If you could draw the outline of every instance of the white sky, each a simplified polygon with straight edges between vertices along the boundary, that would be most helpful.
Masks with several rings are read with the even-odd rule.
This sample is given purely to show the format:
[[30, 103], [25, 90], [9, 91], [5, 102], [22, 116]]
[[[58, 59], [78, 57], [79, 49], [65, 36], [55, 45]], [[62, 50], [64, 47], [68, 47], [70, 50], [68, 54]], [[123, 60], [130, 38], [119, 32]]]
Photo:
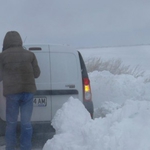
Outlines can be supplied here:
[[7, 31], [13, 30], [17, 30], [21, 35], [23, 39], [26, 39], [26, 43], [51, 43], [68, 44], [77, 47], [84, 47], [107, 46], [132, 45], [139, 44], [150, 44], [150, 0], [10, 0], [1, 1], [0, 18], [0, 24], [1, 28], [0, 33], [0, 38], [1, 46], [4, 37]]

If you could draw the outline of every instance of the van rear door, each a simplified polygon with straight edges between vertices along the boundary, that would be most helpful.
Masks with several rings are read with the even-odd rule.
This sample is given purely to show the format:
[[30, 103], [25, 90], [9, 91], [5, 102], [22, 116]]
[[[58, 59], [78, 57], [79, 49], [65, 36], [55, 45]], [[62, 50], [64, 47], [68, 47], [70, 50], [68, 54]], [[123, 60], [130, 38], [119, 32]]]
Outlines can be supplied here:
[[72, 96], [81, 100], [83, 99], [82, 88], [82, 83], [81, 72], [78, 54], [76, 51], [72, 51], [69, 47], [59, 46], [50, 46], [50, 66], [51, 77], [51, 81], [52, 95], [52, 116], [54, 116], [56, 112], [63, 104], [63, 103], [67, 101], [70, 96]]
[[35, 94], [33, 101], [34, 106], [33, 111], [32, 117], [31, 120], [34, 121], [49, 121], [52, 119], [51, 108], [51, 97], [50, 92], [51, 94], [50, 80], [51, 76], [50, 71], [50, 66], [49, 49], [48, 45], [34, 45], [30, 46], [24, 46], [28, 49], [33, 52], [36, 56], [41, 72], [40, 76], [36, 80], [37, 91]]

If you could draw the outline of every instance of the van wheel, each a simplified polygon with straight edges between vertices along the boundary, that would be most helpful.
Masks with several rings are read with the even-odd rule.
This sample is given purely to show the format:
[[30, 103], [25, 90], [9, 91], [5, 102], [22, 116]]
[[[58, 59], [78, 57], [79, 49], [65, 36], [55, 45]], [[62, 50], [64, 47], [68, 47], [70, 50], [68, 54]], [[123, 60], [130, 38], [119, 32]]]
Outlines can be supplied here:
[[6, 122], [4, 121], [0, 118], [0, 136], [4, 136], [5, 134]]

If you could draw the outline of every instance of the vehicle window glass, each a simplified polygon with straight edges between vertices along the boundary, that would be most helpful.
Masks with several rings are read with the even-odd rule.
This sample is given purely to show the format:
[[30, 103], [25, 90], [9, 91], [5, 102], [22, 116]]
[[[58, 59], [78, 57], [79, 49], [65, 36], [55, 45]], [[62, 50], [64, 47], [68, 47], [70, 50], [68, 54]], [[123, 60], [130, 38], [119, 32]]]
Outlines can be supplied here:
[[74, 80], [78, 78], [77, 67], [77, 63], [76, 56], [74, 54], [70, 53], [51, 53], [50, 55], [51, 71], [52, 77], [51, 77], [53, 82], [63, 82], [70, 81]]
[[88, 76], [85, 64], [82, 57], [81, 53], [78, 51], [80, 61], [82, 72], [82, 76], [83, 78], [87, 78]]
[[[42, 84], [49, 84], [50, 80], [50, 65], [49, 65], [45, 63], [49, 63], [49, 53], [35, 53], [36, 57], [38, 61], [39, 66], [41, 71], [41, 73], [39, 77], [39, 78], [36, 79], [36, 82]], [[46, 61], [43, 61], [44, 60]]]

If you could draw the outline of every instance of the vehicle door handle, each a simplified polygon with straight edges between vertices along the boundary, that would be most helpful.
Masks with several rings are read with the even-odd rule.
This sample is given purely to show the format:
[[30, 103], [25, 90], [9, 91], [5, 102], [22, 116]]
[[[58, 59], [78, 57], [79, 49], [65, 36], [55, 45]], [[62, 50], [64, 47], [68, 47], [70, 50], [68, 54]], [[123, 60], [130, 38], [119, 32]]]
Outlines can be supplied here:
[[65, 87], [74, 88], [75, 88], [75, 85], [73, 84], [68, 84], [70, 85], [65, 85]]

